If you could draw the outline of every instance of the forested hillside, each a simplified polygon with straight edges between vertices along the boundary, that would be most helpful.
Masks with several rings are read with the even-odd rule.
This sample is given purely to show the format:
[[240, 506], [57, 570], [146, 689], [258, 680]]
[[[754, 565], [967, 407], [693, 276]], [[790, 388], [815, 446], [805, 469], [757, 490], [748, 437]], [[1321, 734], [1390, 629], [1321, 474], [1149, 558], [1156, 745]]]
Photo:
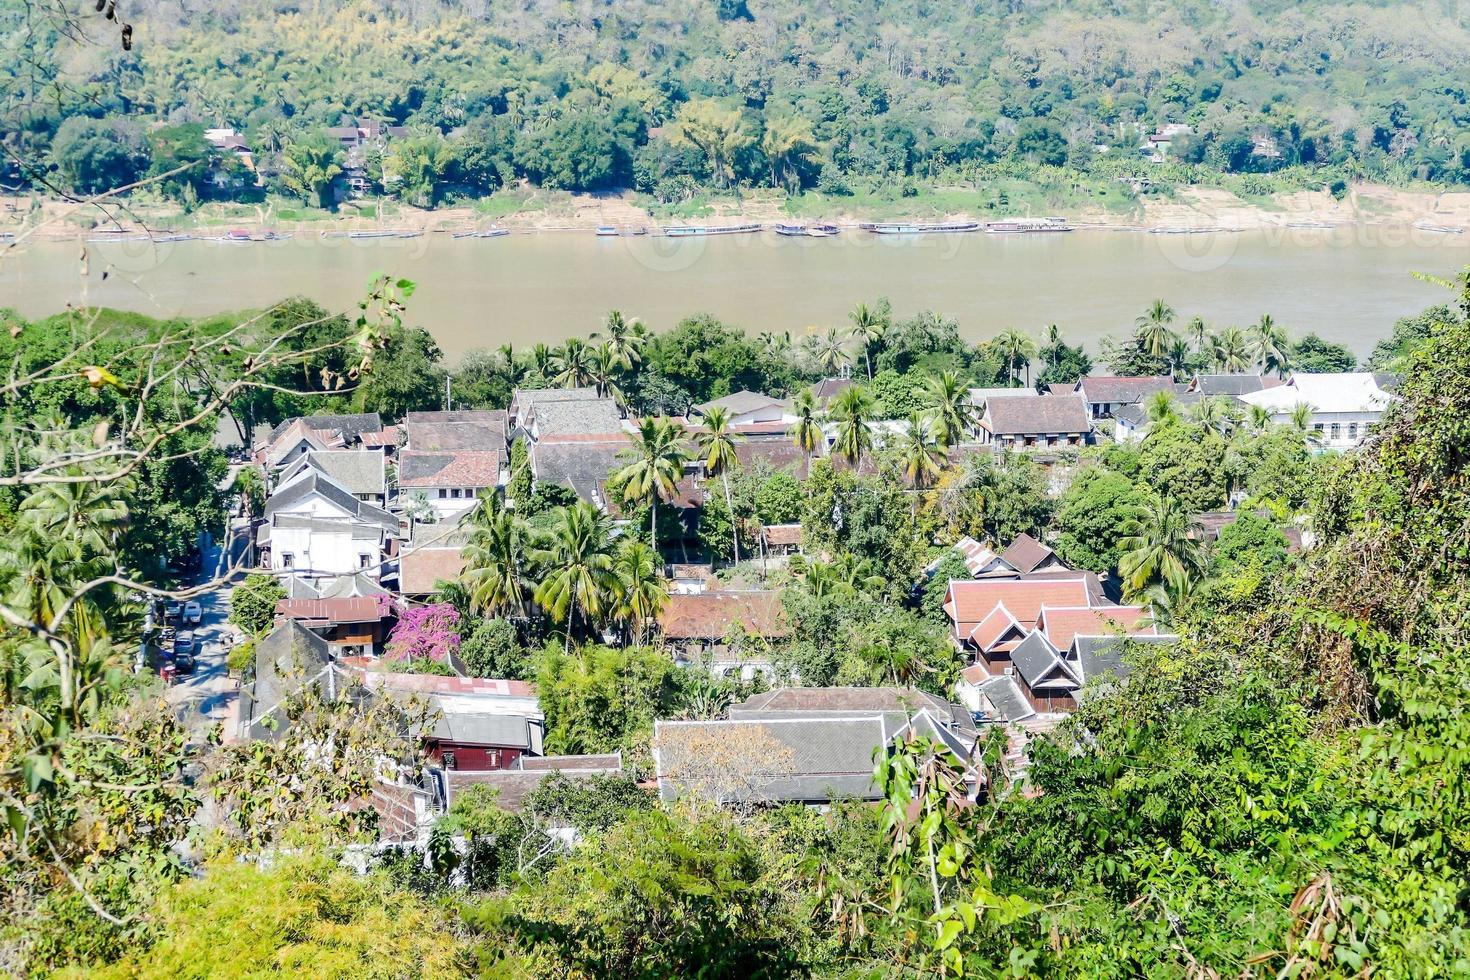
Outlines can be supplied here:
[[[420, 204], [487, 192], [515, 178], [571, 190], [634, 186], [666, 201], [736, 184], [818, 188], [831, 194], [949, 182], [1062, 166], [1072, 178], [1150, 175], [1160, 181], [1210, 180], [1223, 173], [1283, 173], [1278, 183], [1317, 186], [1345, 179], [1470, 181], [1470, 119], [1464, 63], [1470, 40], [1464, 16], [1450, 2], [1246, 3], [1023, 0], [907, 4], [834, 0], [682, 0], [672, 3], [431, 2], [423, 0], [338, 4], [257, 0], [169, 3], [130, 4], [133, 49], [109, 43], [81, 47], [55, 65], [47, 24], [29, 38], [30, 57], [7, 59], [3, 132], [20, 161], [7, 182], [52, 176], [78, 187], [135, 176], [179, 159], [179, 150], [154, 127], [192, 123], [242, 130], [268, 170], [331, 169], [330, 147], [306, 152], [325, 127], [367, 117], [412, 127], [368, 165], [387, 187]], [[1138, 151], [1144, 136], [1169, 123], [1193, 128], [1172, 141], [1164, 163], [1148, 163]], [[21, 35], [30, 5], [3, 0], [3, 33]]]

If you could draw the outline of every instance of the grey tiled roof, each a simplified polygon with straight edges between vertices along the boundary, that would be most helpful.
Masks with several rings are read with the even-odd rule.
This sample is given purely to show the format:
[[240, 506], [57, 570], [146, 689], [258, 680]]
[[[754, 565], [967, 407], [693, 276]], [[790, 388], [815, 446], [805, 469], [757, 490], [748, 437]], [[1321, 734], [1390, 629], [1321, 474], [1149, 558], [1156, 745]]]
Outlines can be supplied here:
[[619, 433], [623, 431], [622, 418], [612, 398], [586, 400], [545, 402], [534, 404], [527, 421], [528, 427], [534, 428], [538, 438]]
[[1013, 435], [1022, 436], [1085, 434], [1091, 430], [1091, 420], [1085, 403], [1076, 395], [998, 397], [988, 399], [985, 417], [987, 427], [997, 436]]
[[385, 459], [381, 452], [358, 450], [311, 450], [286, 468], [280, 477], [283, 483], [290, 480], [307, 467], [314, 468], [335, 480], [352, 494], [383, 495], [386, 491]]
[[1077, 636], [1074, 641], [1078, 670], [1084, 683], [1090, 683], [1110, 673], [1118, 679], [1126, 677], [1129, 671], [1122, 658], [1129, 644], [1173, 644], [1178, 642], [1178, 637], [1173, 635], [1145, 635], [1128, 637], [1110, 636]]
[[1260, 390], [1265, 387], [1265, 382], [1259, 374], [1213, 374], [1196, 376], [1191, 385], [1194, 391], [1204, 396], [1217, 395], [1237, 395]]
[[1033, 631], [1011, 652], [1011, 658], [1016, 670], [1029, 686], [1033, 687], [1060, 661], [1057, 655], [1040, 631]]
[[850, 715], [864, 713], [891, 713], [901, 722], [914, 712], [928, 711], [962, 731], [973, 732], [974, 727], [967, 709], [930, 693], [912, 688], [884, 687], [782, 687], [755, 695], [743, 702], [731, 705], [727, 712], [731, 719], [754, 717], [810, 717], [826, 713]]
[[779, 399], [763, 394], [746, 390], [732, 393], [697, 406], [697, 410], [702, 414], [706, 414], [712, 409], [718, 407], [726, 409], [731, 415], [739, 415], [770, 407], [784, 407], [784, 403]]
[[1026, 719], [1036, 713], [1012, 677], [998, 676], [981, 682], [977, 687], [996, 711], [998, 721], [1014, 722]]
[[1127, 404], [1144, 400], [1150, 395], [1161, 390], [1174, 391], [1176, 387], [1171, 376], [1158, 376], [1132, 377], [1101, 376], [1085, 377], [1078, 383], [1078, 390], [1089, 404]]
[[608, 476], [628, 463], [626, 456], [631, 444], [624, 438], [618, 438], [603, 442], [542, 442], [533, 446], [531, 452], [532, 470], [536, 480], [564, 485], [572, 489], [583, 501], [600, 502], [598, 489]]
[[688, 733], [710, 728], [732, 732], [757, 725], [763, 736], [782, 746], [789, 757], [789, 765], [775, 763], [769, 773], [755, 772], [754, 784], [743, 794], [747, 799], [763, 802], [822, 802], [843, 798], [875, 800], [882, 796], [874, 781], [875, 753], [887, 745], [888, 739], [881, 715], [866, 717], [741, 721], [672, 722], [660, 721], [655, 724], [655, 762], [659, 772], [660, 796], [670, 801], [695, 789], [665, 774], [665, 768], [678, 753], [680, 739]]
[[506, 427], [507, 413], [503, 411], [441, 411], [437, 412], [409, 412], [403, 425], [407, 436], [407, 448], [416, 451], [441, 451], [472, 450], [504, 452], [506, 445]]
[[[242, 731], [252, 738], [274, 740], [286, 730], [288, 720], [281, 708], [282, 702], [310, 682], [329, 696], [339, 689], [340, 680], [331, 664], [331, 658], [327, 641], [294, 620], [287, 620], [256, 643], [254, 676], [251, 682], [242, 686], [239, 701], [239, 715]], [[275, 720], [274, 727], [265, 720], [268, 716]]]
[[381, 508], [358, 499], [342, 484], [318, 470], [300, 476], [277, 490], [267, 501], [264, 512], [265, 517], [273, 517], [293, 504], [313, 495], [318, 494], [337, 505], [360, 522], [378, 527], [395, 534], [399, 531], [399, 523], [396, 517]]
[[529, 721], [524, 715], [473, 711], [462, 708], [447, 710], [440, 698], [431, 699], [439, 711], [433, 730], [434, 739], [474, 745], [510, 747], [529, 751], [532, 744]]
[[[342, 433], [349, 443], [360, 440], [362, 433], [382, 431], [383, 425], [380, 415], [376, 412], [368, 413], [332, 415], [328, 414], [300, 417], [308, 429], [316, 430], [330, 430]], [[270, 440], [274, 441], [297, 419], [293, 418], [284, 421], [276, 426], [270, 433]]]

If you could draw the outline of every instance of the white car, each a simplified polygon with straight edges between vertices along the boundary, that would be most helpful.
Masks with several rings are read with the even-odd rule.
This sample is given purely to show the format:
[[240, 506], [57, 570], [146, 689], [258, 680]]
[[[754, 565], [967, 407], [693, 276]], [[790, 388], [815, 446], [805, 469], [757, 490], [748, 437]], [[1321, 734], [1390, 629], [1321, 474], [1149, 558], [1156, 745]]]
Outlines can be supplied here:
[[190, 600], [184, 604], [182, 615], [183, 622], [187, 624], [198, 624], [202, 619], [202, 608], [199, 602]]

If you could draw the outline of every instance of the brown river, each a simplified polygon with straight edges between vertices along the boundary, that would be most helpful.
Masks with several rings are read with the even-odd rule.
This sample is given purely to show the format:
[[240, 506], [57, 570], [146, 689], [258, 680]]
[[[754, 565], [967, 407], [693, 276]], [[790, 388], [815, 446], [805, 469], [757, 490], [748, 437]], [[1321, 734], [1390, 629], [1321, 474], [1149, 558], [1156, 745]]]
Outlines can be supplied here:
[[1073, 343], [1125, 331], [1154, 298], [1163, 298], [1185, 319], [1199, 313], [1213, 326], [1248, 325], [1267, 312], [1296, 335], [1311, 330], [1365, 354], [1397, 317], [1449, 299], [1449, 294], [1412, 274], [1450, 275], [1470, 262], [1470, 237], [1383, 226], [1330, 229], [1293, 229], [1188, 235], [1086, 230], [1063, 234], [876, 236], [850, 229], [830, 239], [787, 239], [771, 234], [681, 239], [655, 237], [600, 239], [588, 232], [520, 234], [491, 239], [455, 240], [441, 234], [408, 239], [321, 238], [310, 232], [279, 242], [27, 242], [0, 257], [0, 303], [30, 317], [55, 313], [69, 304], [110, 305], [166, 318], [264, 307], [281, 298], [303, 293], [334, 309], [352, 310], [371, 277], [381, 272], [418, 281], [408, 319], [431, 330], [451, 358], [473, 347], [554, 342], [595, 330], [606, 311], [616, 307], [659, 330], [694, 312], [708, 312], [752, 332], [790, 330], [794, 335], [842, 322], [854, 303], [886, 295], [898, 316], [929, 308], [957, 319], [965, 336], [979, 341], [1013, 325], [1034, 333], [1054, 322]]

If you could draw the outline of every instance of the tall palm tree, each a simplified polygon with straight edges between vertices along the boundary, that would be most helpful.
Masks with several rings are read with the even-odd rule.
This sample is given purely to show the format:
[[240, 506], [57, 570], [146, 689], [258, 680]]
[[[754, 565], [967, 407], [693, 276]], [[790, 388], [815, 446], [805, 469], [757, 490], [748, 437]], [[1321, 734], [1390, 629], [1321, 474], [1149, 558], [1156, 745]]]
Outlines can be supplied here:
[[475, 507], [465, 519], [471, 533], [464, 549], [464, 583], [474, 612], [492, 615], [513, 614], [523, 616], [526, 610], [526, 565], [529, 530], [523, 519], [505, 505], [497, 491], [492, 488], [482, 491]]
[[1188, 343], [1183, 337], [1171, 335], [1171, 340], [1165, 356], [1165, 360], [1170, 374], [1177, 379], [1187, 377], [1191, 351]]
[[859, 303], [849, 314], [852, 337], [861, 344], [869, 382], [871, 382], [874, 375], [871, 356], [873, 347], [882, 341], [890, 327], [890, 318], [884, 306], [870, 307], [865, 303]]
[[661, 562], [657, 552], [639, 539], [631, 538], [623, 542], [617, 553], [614, 568], [615, 575], [616, 615], [628, 624], [635, 640], [640, 644], [646, 642], [648, 629], [668, 603], [668, 584], [661, 574]]
[[20, 508], [23, 518], [31, 522], [49, 538], [69, 541], [83, 553], [99, 554], [109, 552], [129, 519], [129, 511], [124, 497], [125, 487], [116, 483], [71, 482], [44, 484], [23, 501]]
[[830, 376], [837, 376], [850, 362], [851, 356], [846, 346], [846, 339], [837, 327], [829, 327], [823, 335], [812, 335], [808, 340], [812, 357], [823, 372]]
[[935, 424], [935, 435], [943, 446], [952, 447], [962, 442], [975, 425], [975, 408], [968, 389], [956, 372], [944, 371], [929, 378], [925, 393], [928, 410], [932, 413]]
[[908, 428], [900, 451], [903, 474], [910, 487], [916, 490], [928, 489], [938, 479], [947, 455], [945, 444], [935, 438], [930, 419], [915, 410], [907, 419]]
[[1184, 329], [1185, 335], [1193, 339], [1196, 352], [1201, 355], [1205, 353], [1208, 330], [1206, 322], [1202, 316], [1196, 315], [1189, 320]]
[[844, 390], [833, 400], [830, 415], [839, 424], [835, 447], [856, 469], [864, 455], [872, 450], [873, 438], [870, 421], [874, 408], [874, 398], [864, 387], [853, 385]]
[[587, 356], [587, 372], [591, 383], [596, 389], [600, 397], [612, 397], [621, 405], [624, 400], [623, 392], [617, 382], [617, 377], [626, 367], [625, 362], [608, 341], [591, 349]]
[[766, 331], [759, 333], [757, 338], [765, 354], [775, 358], [784, 358], [789, 354], [792, 344], [790, 331], [784, 331], [780, 333]]
[[1146, 311], [1135, 320], [1136, 336], [1143, 350], [1155, 357], [1162, 357], [1168, 349], [1172, 336], [1170, 326], [1176, 317], [1176, 312], [1161, 299], [1155, 299]]
[[552, 380], [556, 372], [556, 354], [550, 346], [543, 342], [538, 342], [532, 346], [529, 355], [529, 361], [532, 368], [548, 381]]
[[533, 597], [556, 623], [566, 623], [565, 647], [569, 649], [571, 636], [579, 621], [588, 628], [599, 622], [616, 596], [617, 582], [611, 524], [606, 514], [587, 502], [579, 501], [556, 512], [556, 518], [539, 549], [532, 554], [545, 573]]
[[569, 339], [555, 353], [551, 366], [556, 373], [554, 381], [563, 387], [569, 388], [588, 387], [594, 382], [591, 365], [592, 352], [586, 341], [574, 337]]
[[1015, 328], [1008, 328], [996, 337], [993, 342], [1005, 365], [1012, 380], [1018, 381], [1023, 366], [1026, 373], [1026, 385], [1029, 386], [1029, 372], [1031, 360], [1037, 352], [1034, 340], [1025, 333]]
[[628, 318], [620, 311], [613, 309], [606, 317], [603, 328], [606, 336], [604, 347], [610, 350], [623, 370], [627, 370], [641, 361], [641, 352], [643, 337], [638, 329], [641, 325], [636, 318]]
[[650, 507], [650, 545], [657, 550], [656, 509], [660, 498], [667, 500], [673, 495], [683, 472], [688, 456], [682, 443], [684, 432], [682, 426], [670, 419], [645, 418], [640, 423], [632, 448], [632, 461], [614, 474], [613, 485], [625, 503], [648, 503]]
[[1120, 541], [1121, 559], [1118, 566], [1126, 595], [1131, 598], [1142, 596], [1156, 583], [1162, 583], [1178, 591], [1200, 576], [1203, 566], [1198, 538], [1202, 526], [1171, 498], [1163, 497], [1143, 506], [1122, 526], [1127, 536]]
[[1228, 374], [1241, 373], [1249, 369], [1251, 362], [1248, 342], [1244, 333], [1239, 327], [1231, 326], [1212, 338], [1210, 346], [1210, 356], [1217, 369]]
[[705, 413], [703, 429], [696, 433], [695, 439], [707, 475], [721, 477], [725, 498], [732, 524], [733, 554], [736, 565], [740, 560], [738, 528], [729, 486], [728, 471], [739, 463], [735, 447], [736, 440], [744, 437], [731, 430], [731, 418], [727, 409], [717, 406]]
[[1284, 328], [1277, 324], [1269, 314], [1264, 314], [1253, 327], [1251, 333], [1251, 342], [1255, 355], [1263, 374], [1274, 372], [1284, 379], [1290, 368], [1290, 343]]
[[792, 430], [794, 444], [803, 452], [807, 461], [807, 470], [810, 471], [811, 459], [816, 452], [823, 438], [822, 431], [817, 419], [818, 413], [814, 396], [808, 388], [798, 393], [794, 402], [795, 423]]

